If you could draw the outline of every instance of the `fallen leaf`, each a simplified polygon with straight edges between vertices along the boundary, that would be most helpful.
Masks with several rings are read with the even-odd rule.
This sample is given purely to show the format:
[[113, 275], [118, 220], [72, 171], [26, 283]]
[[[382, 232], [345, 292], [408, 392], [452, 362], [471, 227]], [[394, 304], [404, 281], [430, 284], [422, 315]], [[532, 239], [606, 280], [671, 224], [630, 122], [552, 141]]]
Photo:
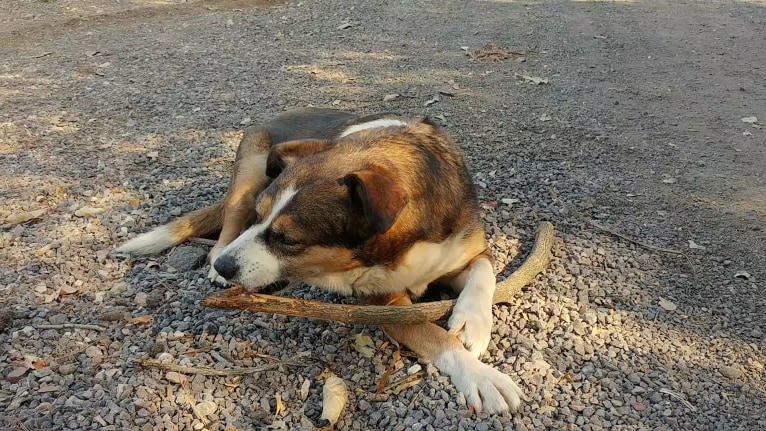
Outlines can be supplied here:
[[173, 383], [180, 384], [182, 385], [188, 383], [188, 377], [183, 374], [176, 372], [172, 371], [168, 371], [170, 372], [167, 372], [165, 378], [169, 381]]
[[18, 383], [27, 372], [30, 368], [23, 366], [14, 367], [6, 377], [7, 381], [12, 384]]
[[331, 427], [336, 424], [347, 402], [348, 394], [348, 390], [344, 381], [333, 374], [325, 381], [323, 389], [323, 403], [322, 412], [320, 418], [329, 422]]
[[388, 94], [383, 97], [383, 101], [386, 102], [392, 101], [398, 98], [399, 96], [399, 94]]
[[745, 123], [752, 124], [754, 124], [758, 122], [758, 120], [756, 116], [747, 116], [749, 117], [745, 117], [741, 118], [741, 121]]
[[280, 394], [277, 393], [275, 396], [276, 403], [275, 410], [275, 416], [283, 416], [283, 413], [285, 413], [286, 409], [282, 400]]
[[550, 121], [553, 118], [548, 114], [543, 114], [539, 117], [539, 121], [544, 122]]
[[147, 157], [151, 159], [155, 159], [158, 158], [159, 154], [158, 151], [154, 151], [147, 153]]
[[309, 392], [311, 383], [311, 379], [305, 379], [302, 385], [301, 384], [300, 392], [301, 400], [304, 401], [307, 399]]
[[742, 135], [746, 137], [748, 136], [752, 136], [752, 133], [749, 131], [745, 131], [741, 133], [743, 134]]
[[153, 320], [153, 316], [149, 315], [141, 315], [143, 316], [138, 316], [131, 319], [127, 322], [135, 325], [142, 324], [150, 324]]
[[511, 198], [505, 198], [501, 199], [501, 202], [506, 205], [512, 205], [519, 202], [519, 199]]
[[662, 180], [662, 183], [669, 184], [674, 184], [678, 181], [675, 178], [671, 177], [667, 177]]
[[371, 358], [374, 353], [374, 342], [368, 335], [363, 332], [355, 335], [354, 338], [354, 349], [358, 352], [363, 356], [367, 358]]
[[531, 83], [536, 85], [549, 84], [549, 79], [547, 78], [543, 78], [535, 76], [523, 75], [516, 74], [516, 77], [522, 79], [526, 82]]
[[141, 203], [141, 199], [137, 197], [132, 197], [128, 199], [128, 201], [129, 205], [133, 206], [137, 206]]
[[660, 298], [658, 303], [664, 310], [669, 311], [673, 311], [677, 309], [677, 305], [672, 302], [661, 297]]
[[70, 285], [63, 285], [59, 290], [60, 294], [73, 294], [78, 292], [78, 288], [75, 287]]
[[389, 365], [381, 377], [377, 384], [375, 393], [378, 394], [382, 393], [389, 381], [391, 376], [395, 370], [396, 363], [400, 360], [401, 357], [400, 350], [398, 350], [393, 353], [391, 361]]
[[89, 218], [94, 217], [104, 212], [104, 208], [96, 207], [87, 207], [87, 206], [79, 209], [74, 212], [74, 216], [85, 218]]
[[752, 276], [749, 272], [745, 271], [738, 271], [734, 274], [734, 278], [736, 278], [745, 280], [749, 280], [753, 277]]
[[47, 211], [44, 209], [34, 211], [22, 212], [9, 215], [6, 217], [3, 223], [13, 225], [24, 223], [30, 221], [39, 219]]
[[512, 51], [495, 46], [493, 43], [487, 43], [482, 47], [477, 49], [467, 54], [473, 58], [473, 59], [487, 61], [493, 61], [493, 62], [511, 59], [517, 62], [525, 62], [527, 53], [525, 52], [518, 52]]
[[691, 240], [688, 240], [688, 245], [690, 249], [701, 250], [706, 250], [706, 247], [696, 244], [695, 241]]
[[353, 26], [353, 24], [346, 22], [341, 24], [335, 29], [339, 30], [343, 30], [349, 28]]

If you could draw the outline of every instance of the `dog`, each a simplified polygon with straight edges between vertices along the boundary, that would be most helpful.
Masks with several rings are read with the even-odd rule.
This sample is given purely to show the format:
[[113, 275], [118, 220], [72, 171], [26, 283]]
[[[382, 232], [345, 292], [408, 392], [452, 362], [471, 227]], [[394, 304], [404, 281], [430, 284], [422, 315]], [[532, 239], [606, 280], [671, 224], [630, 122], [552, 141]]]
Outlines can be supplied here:
[[478, 360], [489, 344], [492, 325], [492, 299], [496, 282], [474, 186], [460, 150], [429, 118], [387, 114], [361, 116], [329, 109], [311, 108], [285, 112], [266, 124], [246, 129], [237, 151], [229, 190], [220, 202], [188, 214], [150, 232], [139, 235], [114, 251], [121, 254], [155, 254], [194, 236], [220, 235], [209, 255], [211, 266], [208, 278], [219, 284], [237, 284], [252, 292], [279, 281], [299, 281], [345, 295], [356, 295], [366, 304], [409, 305], [423, 294], [431, 283], [449, 286], [459, 294], [448, 324], [449, 331], [433, 323], [383, 326], [384, 332], [445, 373], [475, 411], [499, 413], [520, 408], [521, 390], [509, 376]]

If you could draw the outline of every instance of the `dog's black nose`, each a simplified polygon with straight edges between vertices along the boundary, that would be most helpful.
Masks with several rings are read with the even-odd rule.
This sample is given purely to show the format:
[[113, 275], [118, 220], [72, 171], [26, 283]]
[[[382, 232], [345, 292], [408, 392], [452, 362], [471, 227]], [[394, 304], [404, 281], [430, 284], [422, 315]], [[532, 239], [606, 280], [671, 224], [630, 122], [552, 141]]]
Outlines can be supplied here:
[[217, 258], [214, 263], [214, 268], [218, 273], [222, 277], [229, 280], [236, 276], [239, 271], [239, 267], [236, 261], [232, 256], [228, 255], [224, 255]]

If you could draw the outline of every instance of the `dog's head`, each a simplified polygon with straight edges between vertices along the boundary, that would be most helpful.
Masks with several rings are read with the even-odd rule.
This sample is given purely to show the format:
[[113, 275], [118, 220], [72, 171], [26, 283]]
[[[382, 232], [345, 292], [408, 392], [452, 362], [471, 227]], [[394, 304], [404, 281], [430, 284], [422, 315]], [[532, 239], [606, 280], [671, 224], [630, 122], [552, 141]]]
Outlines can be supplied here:
[[381, 238], [396, 234], [396, 226], [408, 204], [407, 188], [390, 166], [376, 163], [331, 141], [317, 140], [301, 140], [278, 144], [271, 149], [267, 163], [267, 175], [274, 179], [256, 200], [256, 222], [223, 250], [213, 264], [217, 272], [229, 281], [254, 291], [279, 280], [307, 281], [328, 274], [346, 272], [369, 264], [361, 251], [369, 248], [372, 242], [387, 244]]

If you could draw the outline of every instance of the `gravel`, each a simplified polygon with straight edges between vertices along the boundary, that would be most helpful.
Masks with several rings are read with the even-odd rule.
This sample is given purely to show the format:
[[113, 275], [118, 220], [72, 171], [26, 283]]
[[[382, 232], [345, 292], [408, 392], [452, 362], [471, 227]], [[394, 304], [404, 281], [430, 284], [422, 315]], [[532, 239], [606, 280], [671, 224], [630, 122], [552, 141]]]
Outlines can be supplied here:
[[[766, 117], [765, 96], [755, 65], [766, 62], [757, 35], [765, 21], [762, 7], [746, 4], [687, 5], [556, 2], [542, 4], [484, 3], [477, 7], [462, 3], [308, 1], [262, 8], [247, 2], [195, 2], [145, 8], [142, 3], [83, 0], [77, 9], [60, 2], [18, 2], [0, 17], [2, 68], [0, 143], [1, 219], [44, 208], [30, 222], [0, 226], [0, 411], [0, 429], [311, 429], [321, 413], [322, 374], [327, 366], [349, 384], [350, 398], [338, 430], [534, 429], [765, 429], [766, 401], [763, 274], [766, 262], [762, 204], [763, 129], [742, 125], [741, 116]], [[285, 109], [309, 104], [369, 112], [391, 110], [432, 115], [462, 144], [476, 181], [497, 267], [514, 266], [529, 250], [538, 219], [553, 220], [558, 230], [550, 269], [509, 304], [495, 306], [495, 331], [485, 360], [515, 378], [528, 398], [519, 415], [473, 415], [447, 378], [405, 354], [396, 364], [390, 383], [425, 370], [423, 381], [398, 393], [374, 393], [396, 350], [382, 332], [373, 328], [202, 308], [198, 302], [217, 289], [206, 280], [205, 246], [183, 245], [161, 255], [129, 262], [107, 258], [108, 251], [129, 236], [218, 199], [225, 190], [240, 128]], [[277, 360], [302, 363], [239, 376], [211, 376], [139, 367], [139, 358], [180, 366], [225, 369], [260, 366]], [[487, 43], [529, 52], [525, 62], [475, 62], [460, 47], [477, 48]], [[354, 335], [364, 330], [375, 340], [376, 354], [368, 360], [353, 350]], [[4, 378], [26, 356], [45, 362], [15, 383]], [[289, 294], [338, 302], [353, 301], [301, 285]], [[550, 84], [528, 85], [516, 74], [549, 78]], [[82, 207], [105, 209], [91, 218], [73, 216]], [[660, 296], [678, 307], [671, 312], [659, 305]], [[636, 240], [620, 239], [598, 225]], [[657, 248], [683, 250], [683, 256]]]

